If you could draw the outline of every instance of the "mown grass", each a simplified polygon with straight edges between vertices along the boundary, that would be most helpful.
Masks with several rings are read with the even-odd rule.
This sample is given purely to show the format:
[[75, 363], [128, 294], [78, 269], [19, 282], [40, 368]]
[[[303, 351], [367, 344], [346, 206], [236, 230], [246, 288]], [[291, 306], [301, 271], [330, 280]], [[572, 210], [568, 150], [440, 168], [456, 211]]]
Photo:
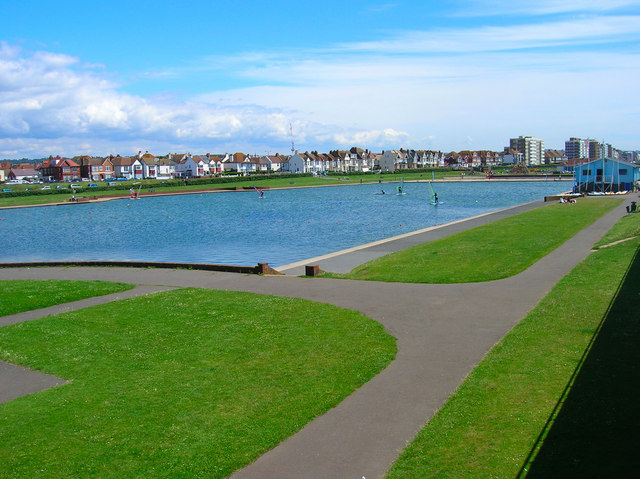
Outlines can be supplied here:
[[112, 478], [137, 477], [224, 477], [253, 460], [335, 405], [385, 367], [395, 357], [395, 341], [377, 323], [356, 312], [308, 301], [240, 293], [188, 289], [155, 294], [0, 328], [0, 359], [71, 380], [69, 384], [0, 405], [0, 477], [29, 478], [37, 477]]
[[[397, 182], [402, 178], [406, 181], [426, 181], [432, 178], [431, 172], [400, 171], [395, 173], [373, 174], [353, 174], [345, 173], [339, 176], [301, 176], [280, 178], [276, 175], [271, 178], [256, 177], [257, 179], [245, 178], [241, 180], [214, 184], [183, 184], [176, 186], [166, 186], [159, 180], [142, 180], [141, 195], [149, 194], [150, 190], [160, 193], [178, 193], [197, 190], [205, 190], [232, 189], [237, 187], [250, 188], [254, 185], [258, 187], [283, 188], [358, 184], [363, 183], [380, 183]], [[68, 189], [60, 193], [34, 196], [7, 197], [0, 194], [0, 207], [30, 206], [53, 203], [68, 202], [74, 192]], [[118, 185], [126, 189], [98, 190], [86, 188], [74, 194], [76, 198], [113, 196], [114, 195], [127, 195], [129, 187], [137, 187], [138, 182], [128, 181]], [[460, 172], [456, 170], [438, 170], [434, 172], [434, 179], [453, 178], [459, 178]], [[38, 188], [42, 185], [10, 185], [10, 189], [16, 191], [22, 191], [26, 188]], [[483, 178], [484, 174], [476, 173], [476, 177]], [[88, 183], [76, 183], [85, 186]], [[498, 173], [494, 178], [500, 178]]]
[[134, 285], [122, 283], [101, 281], [32, 280], [0, 280], [0, 316], [3, 316], [79, 300], [91, 297], [104, 295], [132, 289]]
[[[637, 311], [637, 285], [640, 280], [640, 262], [636, 256], [640, 238], [595, 252], [557, 284], [550, 294], [500, 342], [494, 347], [404, 452], [387, 475], [387, 479], [436, 477], [445, 478], [517, 477], [526, 475], [528, 468], [531, 477], [636, 477], [639, 463], [635, 449], [640, 419], [637, 414], [637, 398], [640, 391], [637, 368], [639, 358], [640, 316]], [[562, 400], [559, 414], [554, 408]]]
[[[273, 178], [263, 179], [233, 181], [226, 183], [202, 184], [193, 184], [188, 182], [177, 186], [166, 186], [159, 180], [144, 180], [142, 184], [141, 195], [149, 194], [151, 189], [156, 193], [181, 193], [190, 191], [227, 189], [242, 188], [251, 188], [253, 184], [257, 187], [282, 188], [322, 186], [345, 184], [368, 183], [380, 181], [384, 182], [397, 181], [402, 177], [407, 178], [423, 179], [427, 178], [427, 173], [411, 173], [403, 175], [395, 174], [373, 175], [315, 176], [305, 176], [281, 178], [274, 176]], [[62, 202], [68, 202], [74, 192], [67, 188], [63, 193], [33, 196], [7, 197], [0, 196], [0, 207], [26, 206]], [[93, 197], [101, 197], [117, 195], [128, 195], [128, 187], [136, 187], [132, 180], [118, 185], [126, 189], [98, 190], [86, 188], [74, 194], [76, 198]], [[23, 191], [27, 185], [12, 185], [11, 189], [15, 191]]]
[[422, 283], [455, 283], [489, 281], [512, 276], [524, 270], [610, 210], [622, 203], [620, 198], [582, 198], [575, 204], [552, 204], [500, 220], [438, 240], [387, 255], [364, 264], [345, 274], [328, 274], [324, 276], [363, 280]]
[[626, 240], [640, 236], [640, 213], [633, 213], [625, 216], [618, 221], [611, 230], [604, 235], [593, 247], [598, 248], [619, 241]]

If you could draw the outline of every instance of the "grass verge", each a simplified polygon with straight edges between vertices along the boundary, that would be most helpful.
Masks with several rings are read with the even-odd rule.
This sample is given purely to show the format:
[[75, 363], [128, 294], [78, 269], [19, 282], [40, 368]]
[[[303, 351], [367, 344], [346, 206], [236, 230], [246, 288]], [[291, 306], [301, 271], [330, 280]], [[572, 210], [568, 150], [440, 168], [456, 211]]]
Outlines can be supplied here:
[[134, 285], [122, 283], [101, 281], [31, 280], [0, 280], [0, 316], [3, 316], [79, 300], [91, 297], [104, 295], [132, 289]]
[[67, 385], [22, 398], [0, 405], [0, 477], [91, 477], [112, 478], [135, 477], [224, 477], [253, 460], [335, 405], [385, 367], [395, 356], [395, 341], [377, 323], [356, 312], [304, 300], [240, 293], [186, 289], [141, 297], [0, 328], [0, 359], [73, 380]]
[[639, 465], [635, 448], [640, 419], [637, 414], [637, 398], [640, 388], [637, 365], [639, 357], [637, 344], [640, 339], [640, 316], [637, 312], [637, 285], [640, 280], [640, 261], [637, 256], [640, 238], [595, 252], [557, 284], [550, 294], [500, 342], [494, 347], [404, 452], [388, 474], [388, 479], [427, 477], [449, 478], [508, 477], [554, 477], [635, 477]]
[[633, 213], [635, 214], [629, 214], [620, 219], [611, 230], [606, 233], [594, 246], [596, 249], [613, 243], [619, 241], [623, 241], [640, 236], [640, 214]]
[[621, 204], [622, 200], [618, 198], [582, 198], [575, 204], [551, 204], [441, 239], [384, 256], [360, 266], [346, 274], [326, 273], [325, 277], [336, 277], [349, 279], [419, 283], [455, 283], [488, 281], [510, 277], [524, 270], [559, 246], [578, 232], [615, 207]]

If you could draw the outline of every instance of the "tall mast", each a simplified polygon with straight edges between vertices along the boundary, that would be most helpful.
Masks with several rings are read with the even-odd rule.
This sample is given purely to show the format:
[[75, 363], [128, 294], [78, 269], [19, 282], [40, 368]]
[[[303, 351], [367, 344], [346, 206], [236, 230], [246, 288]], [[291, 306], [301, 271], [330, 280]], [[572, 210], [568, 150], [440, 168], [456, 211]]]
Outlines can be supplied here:
[[291, 155], [293, 156], [295, 153], [295, 149], [293, 136], [292, 123], [290, 123], [290, 129], [291, 147]]

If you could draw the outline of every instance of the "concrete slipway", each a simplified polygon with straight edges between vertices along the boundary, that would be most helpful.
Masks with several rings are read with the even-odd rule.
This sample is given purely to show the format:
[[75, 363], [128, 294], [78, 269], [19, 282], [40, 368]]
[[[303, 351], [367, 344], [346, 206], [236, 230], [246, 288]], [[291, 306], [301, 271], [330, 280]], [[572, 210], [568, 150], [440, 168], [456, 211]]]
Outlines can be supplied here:
[[[390, 334], [397, 338], [398, 352], [396, 359], [382, 372], [338, 405], [244, 469], [234, 474], [233, 478], [319, 478], [381, 478], [405, 446], [442, 405], [486, 353], [545, 296], [556, 283], [589, 254], [592, 246], [626, 211], [620, 206], [600, 219], [524, 272], [508, 279], [490, 282], [465, 284], [411, 284], [300, 278], [292, 276], [259, 276], [205, 271], [83, 267], [71, 268], [0, 268], [0, 279], [61, 279], [122, 281], [139, 285], [129, 295], [143, 294], [153, 290], [189, 286], [303, 298], [357, 310], [382, 323]], [[457, 223], [307, 262], [329, 271], [341, 272], [377, 256], [539, 206], [540, 201]], [[23, 394], [37, 389], [26, 376], [6, 371], [7, 365], [0, 368], [0, 383]], [[79, 307], [125, 297], [123, 292], [114, 298], [105, 297], [86, 300]], [[288, 273], [299, 273], [302, 264], [281, 268]], [[42, 386], [56, 385], [56, 378], [48, 378]], [[42, 310], [25, 318], [51, 314]], [[1, 319], [7, 324], [17, 319], [6, 317]]]

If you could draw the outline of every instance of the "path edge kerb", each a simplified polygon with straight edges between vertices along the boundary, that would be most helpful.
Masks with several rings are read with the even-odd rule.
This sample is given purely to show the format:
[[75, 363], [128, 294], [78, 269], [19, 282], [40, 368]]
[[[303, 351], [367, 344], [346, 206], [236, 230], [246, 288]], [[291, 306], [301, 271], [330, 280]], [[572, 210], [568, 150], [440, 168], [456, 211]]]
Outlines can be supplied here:
[[255, 266], [232, 265], [208, 263], [189, 263], [167, 262], [122, 261], [54, 261], [50, 262], [22, 262], [0, 263], [0, 268], [48, 267], [60, 266], [65, 267], [81, 266], [98, 267], [120, 267], [174, 269], [199, 270], [262, 275], [279, 275], [283, 274], [272, 268], [266, 263], [259, 263]]

